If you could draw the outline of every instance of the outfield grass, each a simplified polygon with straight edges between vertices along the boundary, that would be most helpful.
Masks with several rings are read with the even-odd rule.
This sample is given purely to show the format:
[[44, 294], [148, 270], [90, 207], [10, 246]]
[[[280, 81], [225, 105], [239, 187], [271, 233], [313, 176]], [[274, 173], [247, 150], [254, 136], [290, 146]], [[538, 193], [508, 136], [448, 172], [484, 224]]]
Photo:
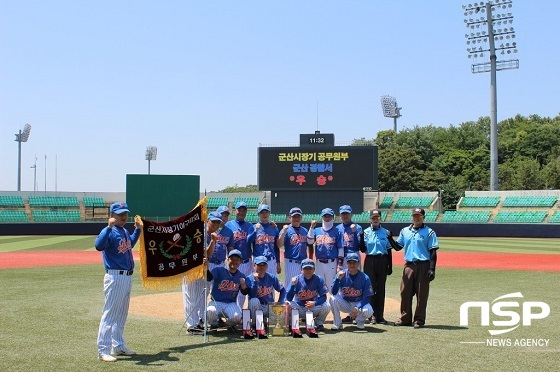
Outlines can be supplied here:
[[[207, 344], [202, 344], [202, 337], [178, 334], [183, 322], [130, 314], [125, 333], [129, 346], [141, 354], [134, 357], [119, 357], [119, 363], [108, 364], [97, 361], [96, 339], [103, 299], [102, 286], [103, 273], [99, 265], [73, 266], [0, 270], [0, 369], [10, 371], [125, 370], [157, 367], [161, 370], [318, 370], [329, 371], [342, 368], [346, 371], [390, 370], [558, 370], [560, 359], [560, 300], [557, 287], [560, 274], [547, 272], [474, 270], [440, 268], [431, 287], [426, 328], [418, 330], [391, 326], [367, 325], [365, 333], [350, 326], [341, 332], [321, 334], [319, 339], [271, 338], [267, 340], [244, 340], [225, 332], [210, 335]], [[459, 307], [466, 301], [492, 301], [497, 297], [513, 292], [520, 292], [526, 297], [520, 301], [544, 301], [551, 307], [551, 314], [546, 319], [534, 321], [531, 326], [521, 327], [495, 339], [550, 339], [548, 347], [493, 347], [477, 344], [461, 344], [470, 341], [485, 341], [491, 338], [486, 327], [480, 326], [480, 315], [472, 311], [468, 328], [459, 325]], [[400, 269], [395, 268], [395, 272], [387, 281], [387, 297], [399, 299]], [[139, 276], [135, 274], [132, 296], [142, 296], [156, 292], [143, 289]], [[521, 239], [521, 246], [536, 244], [540, 239]], [[390, 323], [398, 318], [397, 310], [385, 314]], [[471, 239], [464, 239], [459, 245], [465, 249]], [[51, 240], [47, 240], [50, 249], [59, 249]], [[442, 249], [447, 249], [449, 242], [442, 238]], [[5, 246], [6, 239], [1, 239], [0, 247]], [[509, 241], [504, 246], [513, 246]]]

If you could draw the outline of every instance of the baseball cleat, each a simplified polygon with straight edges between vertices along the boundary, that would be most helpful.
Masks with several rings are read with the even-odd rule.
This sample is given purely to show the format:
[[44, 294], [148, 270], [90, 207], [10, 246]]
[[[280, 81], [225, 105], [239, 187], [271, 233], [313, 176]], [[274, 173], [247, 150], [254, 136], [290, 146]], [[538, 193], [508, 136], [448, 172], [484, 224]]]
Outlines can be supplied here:
[[99, 359], [104, 362], [116, 362], [117, 360], [117, 358], [108, 354], [101, 354], [100, 356], [99, 354]]

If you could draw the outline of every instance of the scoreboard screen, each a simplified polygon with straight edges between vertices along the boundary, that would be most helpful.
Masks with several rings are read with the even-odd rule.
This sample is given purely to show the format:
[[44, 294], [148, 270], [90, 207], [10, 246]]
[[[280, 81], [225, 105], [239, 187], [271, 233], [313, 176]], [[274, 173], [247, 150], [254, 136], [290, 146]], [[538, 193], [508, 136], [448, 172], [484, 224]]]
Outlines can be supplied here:
[[258, 147], [258, 190], [355, 190], [372, 191], [378, 189], [378, 146], [318, 146], [313, 148], [307, 147]]

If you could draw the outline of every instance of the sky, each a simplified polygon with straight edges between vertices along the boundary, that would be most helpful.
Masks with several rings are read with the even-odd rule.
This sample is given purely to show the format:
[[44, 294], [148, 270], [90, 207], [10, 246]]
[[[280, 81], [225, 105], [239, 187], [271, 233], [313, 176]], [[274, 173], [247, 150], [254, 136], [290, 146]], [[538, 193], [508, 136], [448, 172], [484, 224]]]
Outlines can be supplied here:
[[[0, 191], [16, 191], [18, 182], [18, 145], [14, 135], [28, 123], [32, 126], [28, 142], [21, 144], [22, 191], [34, 191], [34, 170], [38, 191], [126, 192], [126, 174], [147, 174], [146, 147], [157, 146], [157, 159], [150, 163], [151, 174], [175, 174], [200, 175], [201, 191], [215, 191], [237, 184], [241, 186], [257, 183], [257, 149], [261, 144], [282, 146], [299, 142], [299, 133], [333, 133], [338, 144], [359, 138], [374, 139], [379, 131], [393, 129], [393, 119], [383, 117], [380, 96], [393, 95], [402, 109], [397, 129], [431, 125], [446, 127], [490, 115], [490, 73], [471, 74], [471, 59], [467, 59], [463, 5], [470, 2], [446, 0], [415, 1], [331, 0], [133, 0], [112, 1], [58, 0], [54, 1], [0, 0]], [[559, 115], [560, 57], [555, 26], [560, 9], [560, 1], [514, 0], [512, 9], [520, 69], [497, 72], [498, 121], [518, 115], [552, 117]]]

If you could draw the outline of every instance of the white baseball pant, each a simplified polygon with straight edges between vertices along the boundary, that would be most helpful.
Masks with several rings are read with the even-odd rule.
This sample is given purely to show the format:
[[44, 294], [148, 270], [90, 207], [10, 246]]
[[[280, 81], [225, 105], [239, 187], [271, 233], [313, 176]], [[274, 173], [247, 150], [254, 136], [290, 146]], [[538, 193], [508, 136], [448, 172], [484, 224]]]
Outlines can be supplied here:
[[[238, 270], [242, 273], [247, 277], [253, 274], [254, 270], [253, 269], [253, 263], [251, 258], [248, 263], [243, 263], [239, 266]], [[246, 296], [239, 292], [237, 299], [237, 304], [241, 310], [242, 309], [245, 308], [244, 307]]]
[[291, 279], [298, 276], [301, 272], [301, 261], [290, 259], [284, 259], [284, 265], [285, 283], [285, 287], [288, 288], [291, 283]]
[[255, 313], [258, 309], [263, 311], [263, 315], [266, 319], [268, 316], [268, 304], [261, 304], [259, 299], [257, 298], [253, 298], [248, 300], [248, 307], [251, 313], [252, 325], [255, 326], [256, 322], [256, 318]]
[[356, 319], [356, 323], [359, 325], [364, 325], [365, 319], [371, 317], [373, 314], [373, 309], [369, 303], [364, 306], [363, 308], [359, 309], [360, 302], [348, 302], [339, 294], [332, 296], [330, 298], [331, 309], [333, 313], [333, 325], [339, 328], [342, 326], [341, 312], [347, 313], [351, 313], [355, 307], [358, 308], [358, 313]]
[[326, 302], [321, 305], [316, 306], [308, 310], [305, 306], [298, 305], [295, 301], [290, 301], [290, 305], [292, 309], [297, 309], [299, 313], [300, 318], [304, 319], [307, 311], [313, 311], [313, 317], [316, 318], [316, 325], [321, 325], [325, 323], [326, 318], [330, 311], [330, 307], [328, 302]]
[[185, 276], [182, 283], [183, 300], [186, 324], [188, 328], [193, 327], [199, 324], [199, 320], [204, 318], [204, 308], [206, 304], [205, 292], [204, 291], [207, 281], [203, 278], [199, 278], [188, 282], [187, 277]]
[[236, 302], [227, 303], [225, 302], [211, 301], [208, 306], [207, 310], [207, 314], [208, 320], [210, 324], [214, 324], [218, 322], [218, 317], [223, 315], [226, 319], [226, 323], [230, 326], [239, 325], [242, 321], [242, 312]]
[[327, 263], [322, 262], [317, 259], [316, 263], [316, 267], [315, 274], [324, 278], [325, 282], [330, 291], [332, 287], [334, 279], [337, 273], [337, 259], [329, 259]]

